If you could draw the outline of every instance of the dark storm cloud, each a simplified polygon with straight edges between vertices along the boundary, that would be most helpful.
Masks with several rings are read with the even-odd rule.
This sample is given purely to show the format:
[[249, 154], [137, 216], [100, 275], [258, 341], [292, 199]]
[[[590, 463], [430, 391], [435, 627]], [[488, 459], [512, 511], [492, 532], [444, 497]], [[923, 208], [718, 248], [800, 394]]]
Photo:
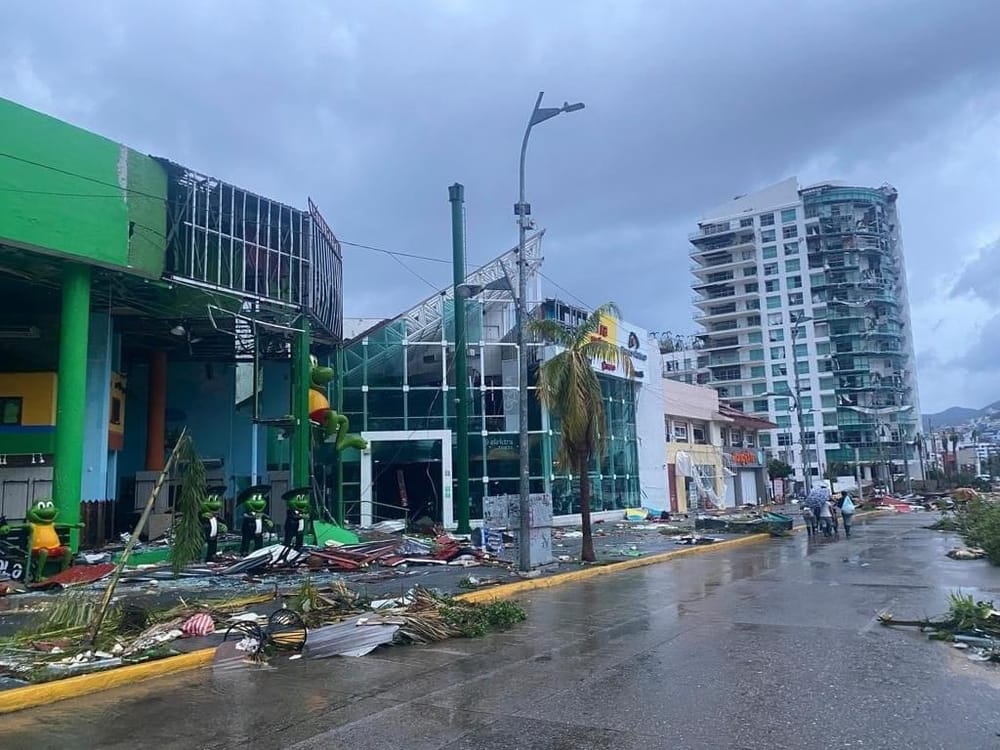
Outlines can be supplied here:
[[[256, 0], [237, 3], [149, 2], [6, 4], [0, 15], [0, 93], [144, 149], [301, 206], [310, 194], [343, 239], [445, 258], [449, 256], [447, 185], [458, 180], [467, 186], [469, 260], [486, 260], [513, 244], [517, 148], [535, 92], [545, 88], [549, 102], [584, 100], [588, 109], [546, 123], [533, 134], [529, 157], [529, 195], [537, 222], [548, 229], [545, 273], [591, 304], [616, 299], [628, 319], [652, 329], [691, 330], [686, 238], [702, 211], [820, 160], [842, 177], [874, 162], [940, 131], [964, 104], [997, 90], [1000, 50], [995, 40], [1000, 4], [975, 0], [948, 4], [787, 2], [676, 4], [657, 2], [298, 2], [287, 6]], [[391, 315], [430, 293], [428, 285], [384, 255], [346, 248], [347, 315]], [[902, 200], [911, 278], [941, 249], [921, 246], [923, 216], [907, 216], [905, 191]], [[451, 271], [445, 264], [405, 261], [433, 286], [447, 283]], [[877, 181], [904, 182], [906, 175], [884, 174]]]
[[978, 255], [966, 265], [952, 287], [951, 292], [952, 296], [973, 295], [988, 303], [1000, 304], [1000, 238], [977, 251]]

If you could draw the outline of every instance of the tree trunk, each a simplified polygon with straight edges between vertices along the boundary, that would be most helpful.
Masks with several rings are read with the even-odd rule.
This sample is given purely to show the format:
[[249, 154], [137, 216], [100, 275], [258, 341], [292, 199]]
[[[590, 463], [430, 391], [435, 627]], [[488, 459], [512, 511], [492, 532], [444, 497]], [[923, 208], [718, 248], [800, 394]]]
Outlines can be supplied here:
[[583, 533], [581, 559], [587, 562], [594, 562], [596, 558], [594, 550], [592, 532], [590, 503], [591, 493], [589, 473], [589, 455], [585, 453], [578, 456], [578, 467], [580, 478], [580, 504], [582, 532]]

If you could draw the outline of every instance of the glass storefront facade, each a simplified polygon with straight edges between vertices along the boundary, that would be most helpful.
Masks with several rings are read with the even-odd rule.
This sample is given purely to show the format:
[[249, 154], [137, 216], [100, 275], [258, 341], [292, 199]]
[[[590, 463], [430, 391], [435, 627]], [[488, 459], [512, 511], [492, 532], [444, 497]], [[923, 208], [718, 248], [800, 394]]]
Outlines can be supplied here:
[[[349, 417], [352, 432], [362, 432], [372, 445], [368, 457], [352, 450], [342, 455], [345, 504], [349, 521], [359, 521], [363, 500], [370, 496], [373, 521], [401, 517], [442, 519], [443, 498], [454, 496], [454, 487], [442, 488], [454, 471], [442, 478], [442, 439], [427, 439], [427, 431], [449, 431], [453, 449], [456, 436], [454, 355], [454, 306], [451, 297], [441, 295], [347, 343], [341, 356], [343, 413]], [[518, 388], [517, 348], [513, 328], [515, 305], [508, 299], [466, 301], [469, 386], [469, 462], [471, 518], [481, 518], [483, 495], [517, 494], [519, 481]], [[591, 469], [593, 511], [640, 506], [636, 425], [636, 385], [625, 379], [599, 375], [605, 403], [608, 451]], [[531, 345], [528, 388], [531, 492], [551, 492], [556, 515], [579, 513], [579, 480], [556, 461], [560, 427], [540, 405], [535, 393], [539, 359], [547, 350], [539, 344]], [[371, 461], [370, 479], [363, 480], [362, 461]], [[550, 314], [543, 305], [538, 314]]]

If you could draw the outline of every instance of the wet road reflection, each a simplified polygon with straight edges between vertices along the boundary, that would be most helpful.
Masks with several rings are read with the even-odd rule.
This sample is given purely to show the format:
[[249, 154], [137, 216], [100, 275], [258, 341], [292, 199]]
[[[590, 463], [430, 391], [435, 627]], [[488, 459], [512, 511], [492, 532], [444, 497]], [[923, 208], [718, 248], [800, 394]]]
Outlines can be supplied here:
[[[285, 662], [269, 670], [188, 673], [1, 718], [3, 747], [56, 748], [305, 748], [635, 748], [992, 747], [1000, 724], [994, 712], [998, 683], [996, 670], [967, 662], [959, 654], [916, 633], [872, 627], [873, 612], [889, 606], [902, 615], [940, 612], [950, 590], [961, 587], [992, 599], [1000, 584], [1000, 573], [984, 563], [948, 561], [949, 538], [921, 528], [924, 517], [895, 517], [860, 523], [852, 540], [811, 542], [800, 536], [713, 552], [524, 595], [529, 622], [508, 633], [471, 641], [455, 640], [427, 647], [394, 647], [357, 659]], [[851, 721], [838, 721], [836, 708], [845, 695], [851, 700]], [[940, 721], [941, 711], [962, 721]]]

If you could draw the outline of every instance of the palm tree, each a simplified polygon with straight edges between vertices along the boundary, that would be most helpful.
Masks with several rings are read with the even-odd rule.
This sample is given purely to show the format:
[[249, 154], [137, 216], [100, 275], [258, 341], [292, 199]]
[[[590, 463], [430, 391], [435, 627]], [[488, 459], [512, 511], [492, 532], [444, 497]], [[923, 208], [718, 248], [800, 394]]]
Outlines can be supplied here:
[[631, 378], [634, 374], [631, 358], [620, 350], [616, 343], [601, 337], [599, 333], [602, 318], [619, 318], [618, 308], [610, 302], [594, 310], [582, 324], [573, 329], [555, 320], [532, 320], [530, 329], [542, 339], [561, 348], [560, 352], [540, 366], [538, 378], [538, 399], [559, 420], [560, 438], [557, 457], [560, 463], [578, 474], [580, 481], [580, 507], [583, 537], [581, 558], [585, 561], [595, 561], [590, 516], [590, 465], [593, 458], [602, 456], [606, 449], [605, 413], [599, 380], [593, 366], [595, 360], [616, 364], [621, 363], [627, 377]]
[[914, 438], [914, 445], [918, 455], [920, 470], [920, 474], [922, 481], [927, 479], [925, 464], [925, 448], [924, 437], [922, 433], [918, 432]]
[[953, 430], [948, 437], [952, 447], [953, 465], [954, 474], [957, 476], [960, 470], [958, 463], [958, 459], [957, 448], [960, 437]]

